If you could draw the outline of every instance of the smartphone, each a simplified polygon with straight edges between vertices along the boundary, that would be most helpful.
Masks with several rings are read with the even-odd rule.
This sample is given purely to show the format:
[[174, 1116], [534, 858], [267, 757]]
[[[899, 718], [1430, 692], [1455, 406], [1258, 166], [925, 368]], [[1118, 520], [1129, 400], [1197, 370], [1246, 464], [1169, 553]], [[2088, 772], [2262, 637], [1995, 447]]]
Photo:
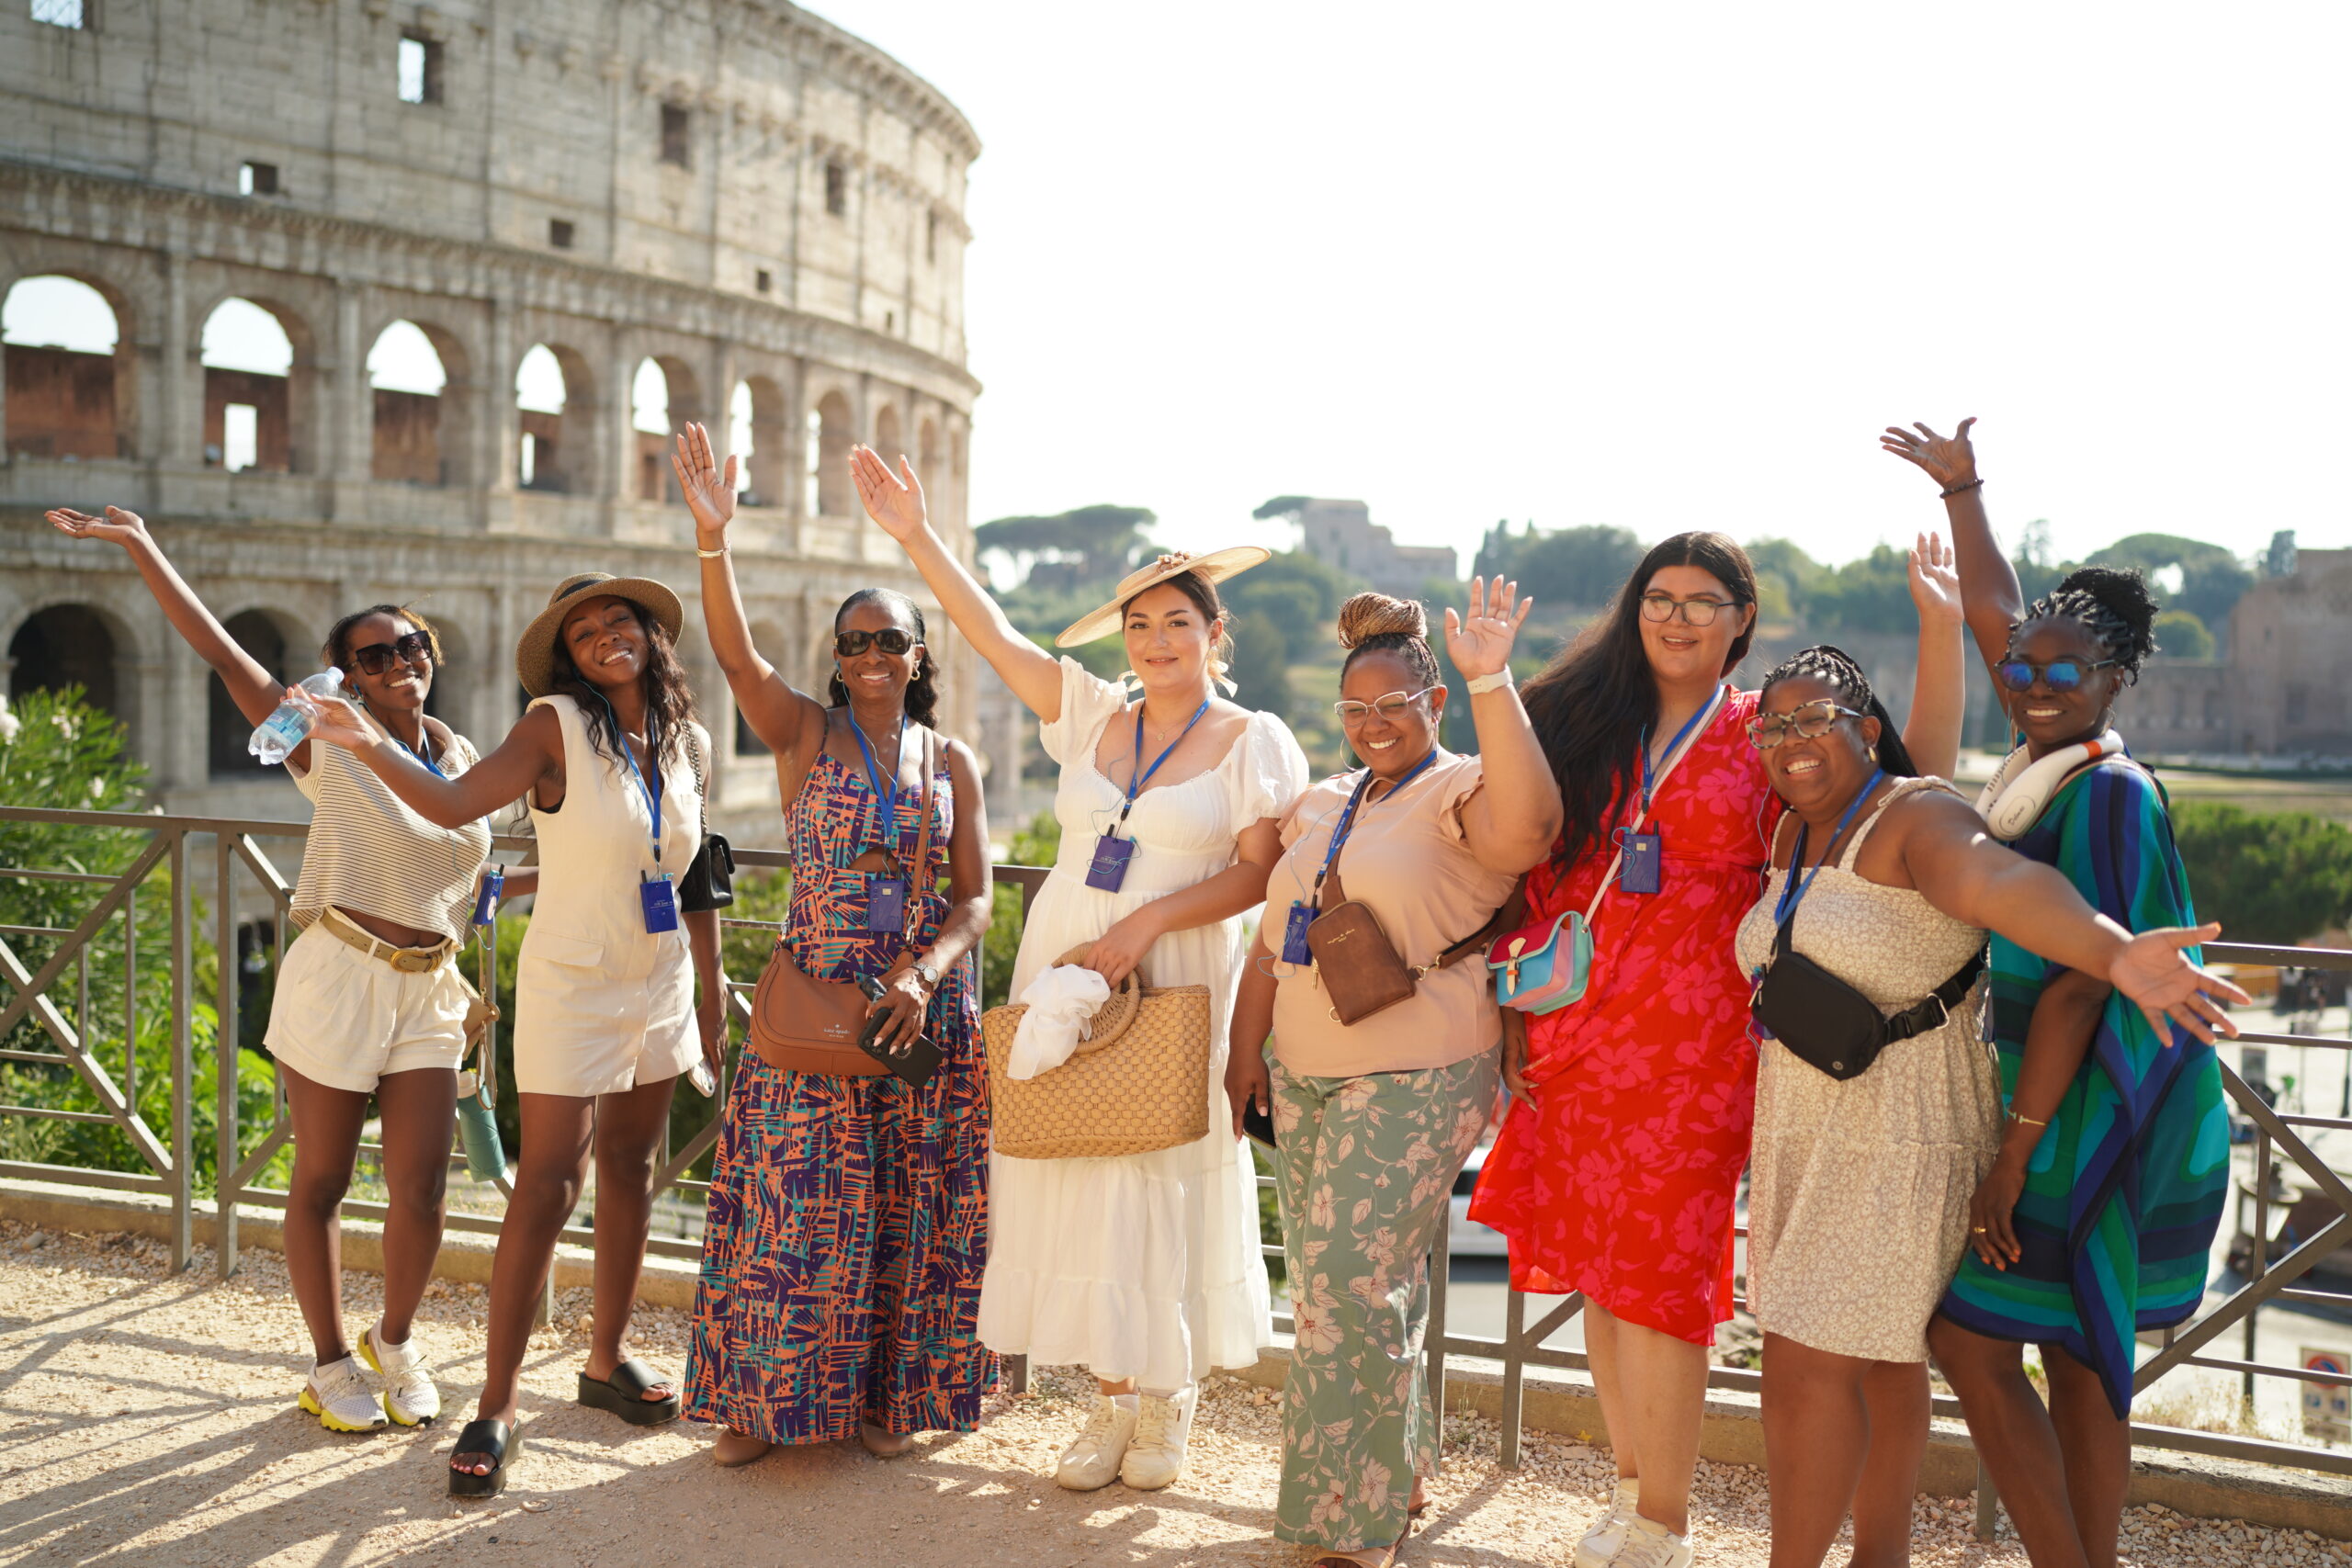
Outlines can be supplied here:
[[716, 1076], [707, 1057], [698, 1057], [686, 1075], [691, 1086], [707, 1099], [715, 1095], [718, 1087]]
[[[942, 1055], [935, 1043], [922, 1035], [895, 1050], [885, 1050], [876, 1040], [891, 1016], [886, 1010], [870, 1012], [857, 1043], [859, 1047], [911, 1088], [920, 1089], [929, 1082], [942, 1063]], [[886, 995], [880, 983], [869, 976], [861, 978], [855, 983], [870, 1001], [880, 1002]]]
[[1272, 1150], [1276, 1147], [1276, 1134], [1270, 1113], [1259, 1111], [1254, 1100], [1244, 1105], [1241, 1120], [1242, 1130], [1246, 1136]]

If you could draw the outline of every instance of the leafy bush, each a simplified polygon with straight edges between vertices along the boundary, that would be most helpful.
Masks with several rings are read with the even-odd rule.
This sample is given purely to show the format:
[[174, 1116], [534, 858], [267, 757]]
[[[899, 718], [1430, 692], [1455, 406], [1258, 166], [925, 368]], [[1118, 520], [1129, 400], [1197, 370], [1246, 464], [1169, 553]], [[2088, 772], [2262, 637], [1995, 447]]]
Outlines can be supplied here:
[[[1010, 999], [1012, 978], [1024, 927], [1021, 889], [1010, 882], [999, 882], [994, 888], [991, 927], [984, 941], [981, 971], [981, 999], [983, 1008], [999, 1005]], [[1060, 830], [1058, 821], [1050, 811], [1038, 813], [1026, 826], [1014, 831], [1009, 840], [1009, 864], [1051, 867], [1058, 855]]]
[[2222, 802], [2188, 801], [2173, 806], [2174, 827], [2199, 919], [2221, 921], [2225, 941], [2292, 945], [2352, 919], [2352, 828], [2307, 813], [2260, 813]]

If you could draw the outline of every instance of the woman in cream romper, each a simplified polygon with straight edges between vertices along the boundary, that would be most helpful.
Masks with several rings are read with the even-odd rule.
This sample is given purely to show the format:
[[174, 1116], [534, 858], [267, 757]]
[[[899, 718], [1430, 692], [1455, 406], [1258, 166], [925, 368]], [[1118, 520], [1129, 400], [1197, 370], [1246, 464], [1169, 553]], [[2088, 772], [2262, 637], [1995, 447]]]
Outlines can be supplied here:
[[652, 930], [643, 892], [649, 884], [673, 892], [698, 849], [702, 801], [695, 779], [709, 749], [673, 648], [683, 616], [676, 595], [660, 582], [588, 572], [560, 583], [517, 644], [517, 677], [536, 700], [503, 742], [460, 779], [444, 780], [419, 765], [339, 702], [321, 705], [317, 736], [350, 749], [426, 820], [461, 822], [529, 793], [541, 855], [539, 895], [519, 959], [514, 1060], [522, 1129], [521, 1162], [492, 1269], [487, 1373], [478, 1418], [460, 1433], [450, 1462], [452, 1495], [494, 1495], [515, 1448], [516, 1377], [558, 1236], [581, 1195], [591, 1151], [597, 1161], [594, 1332], [578, 1398], [637, 1424], [676, 1418], [680, 1405], [675, 1382], [623, 1352], [650, 1224], [651, 1175], [677, 1076], [724, 1049], [724, 995], [715, 913], [669, 915], [667, 930]]

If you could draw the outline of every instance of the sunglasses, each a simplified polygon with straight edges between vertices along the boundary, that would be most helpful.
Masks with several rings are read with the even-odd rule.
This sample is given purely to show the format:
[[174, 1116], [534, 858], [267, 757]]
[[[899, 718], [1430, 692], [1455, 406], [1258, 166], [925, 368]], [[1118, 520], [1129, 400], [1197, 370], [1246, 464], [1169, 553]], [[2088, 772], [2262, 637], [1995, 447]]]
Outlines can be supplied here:
[[2118, 660], [2107, 660], [2088, 663], [2074, 659], [2063, 659], [2042, 663], [2011, 658], [1995, 665], [1995, 673], [2003, 685], [2014, 693], [2027, 693], [2040, 679], [2052, 694], [2071, 693], [2080, 689], [2091, 671], [2117, 666]]
[[1838, 704], [1832, 699], [1826, 698], [1804, 704], [1784, 715], [1765, 716], [1751, 719], [1745, 728], [1750, 743], [1758, 751], [1774, 750], [1793, 733], [1798, 739], [1814, 739], [1826, 734], [1841, 717], [1864, 718], [1864, 714]]
[[915, 644], [915, 639], [906, 631], [894, 627], [874, 632], [856, 630], [837, 632], [833, 648], [839, 658], [854, 658], [864, 655], [871, 646], [887, 655], [898, 656], [906, 654]]
[[1721, 610], [1736, 607], [1736, 602], [1727, 602], [1703, 597], [1678, 600], [1662, 593], [1645, 593], [1640, 600], [1641, 617], [1652, 623], [1664, 623], [1671, 620], [1679, 609], [1685, 624], [1693, 627], [1703, 627], [1713, 625]]
[[432, 639], [424, 632], [411, 632], [391, 642], [376, 644], [354, 649], [351, 655], [352, 663], [361, 671], [372, 675], [383, 674], [397, 661], [429, 668], [435, 662]]
[[1413, 704], [1440, 688], [1434, 685], [1411, 694], [1399, 692], [1383, 695], [1371, 704], [1350, 700], [1337, 701], [1331, 706], [1342, 727], [1352, 728], [1363, 724], [1370, 713], [1376, 711], [1385, 722], [1396, 723]]

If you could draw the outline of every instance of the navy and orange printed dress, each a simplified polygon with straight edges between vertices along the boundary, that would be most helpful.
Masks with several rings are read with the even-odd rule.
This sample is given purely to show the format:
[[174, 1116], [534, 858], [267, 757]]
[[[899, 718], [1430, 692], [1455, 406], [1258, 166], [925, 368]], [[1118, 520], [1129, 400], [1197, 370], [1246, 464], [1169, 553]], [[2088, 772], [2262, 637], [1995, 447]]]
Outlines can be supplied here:
[[[744, 1050], [727, 1102], [710, 1191], [689, 1355], [684, 1416], [780, 1444], [824, 1442], [857, 1437], [861, 1418], [893, 1433], [972, 1429], [998, 1373], [997, 1359], [976, 1337], [978, 1295], [987, 1256], [988, 1111], [972, 964], [968, 959], [950, 968], [928, 1008], [923, 1030], [942, 1049], [943, 1066], [921, 1091], [892, 1076], [851, 1077], [783, 1072]], [[884, 974], [903, 950], [899, 935], [865, 932], [864, 875], [846, 867], [879, 841], [878, 804], [862, 772], [821, 750], [785, 818], [794, 874], [786, 936], [809, 974], [831, 981]], [[917, 877], [922, 943], [935, 940], [948, 901], [934, 890], [955, 820], [955, 797], [944, 758], [935, 780], [931, 862]], [[902, 862], [916, 852], [921, 795], [903, 792], [895, 826]]]

